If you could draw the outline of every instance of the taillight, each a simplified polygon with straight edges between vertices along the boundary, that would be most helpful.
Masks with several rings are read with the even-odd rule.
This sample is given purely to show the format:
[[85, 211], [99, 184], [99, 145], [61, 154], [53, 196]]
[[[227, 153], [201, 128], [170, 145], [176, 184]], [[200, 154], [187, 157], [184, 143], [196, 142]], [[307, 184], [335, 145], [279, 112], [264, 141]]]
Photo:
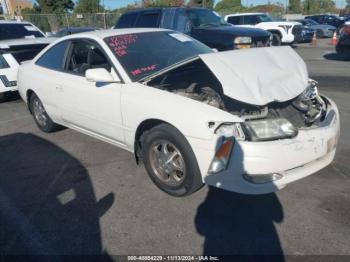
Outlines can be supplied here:
[[350, 26], [345, 26], [343, 30], [343, 34], [345, 35], [350, 36]]

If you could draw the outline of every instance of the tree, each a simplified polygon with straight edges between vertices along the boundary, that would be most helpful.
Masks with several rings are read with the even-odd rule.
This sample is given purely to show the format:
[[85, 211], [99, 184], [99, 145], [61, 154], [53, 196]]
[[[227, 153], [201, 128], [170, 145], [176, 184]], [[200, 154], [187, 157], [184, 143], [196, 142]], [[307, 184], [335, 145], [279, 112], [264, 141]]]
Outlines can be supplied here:
[[74, 2], [71, 0], [35, 0], [42, 11], [42, 13], [50, 13], [48, 14], [57, 13], [64, 13], [73, 10], [74, 6]]
[[332, 0], [305, 0], [304, 3], [304, 13], [309, 14], [325, 13], [332, 12], [336, 12], [336, 6], [334, 1]]
[[146, 7], [158, 7], [175, 6], [180, 6], [184, 5], [184, 0], [143, 0], [143, 6]]
[[37, 4], [37, 9], [40, 10], [40, 13], [48, 15], [45, 17], [44, 15], [43, 17], [47, 18], [48, 23], [50, 26], [51, 31], [56, 31], [59, 29], [60, 25], [64, 24], [62, 15], [61, 17], [56, 14], [61, 14], [66, 13], [74, 9], [74, 2], [71, 0], [36, 0]]
[[214, 0], [190, 0], [187, 4], [188, 7], [203, 7], [211, 9], [213, 9], [214, 5]]
[[225, 12], [229, 11], [230, 12], [235, 12], [239, 11], [243, 9], [243, 7], [241, 3], [241, 0], [222, 0], [216, 4], [214, 9], [217, 11]]
[[289, 4], [288, 8], [289, 12], [294, 13], [300, 13], [301, 11], [301, 1], [299, 0], [289, 0]]
[[76, 4], [76, 6], [74, 10], [75, 13], [97, 13], [103, 11], [104, 8], [100, 5], [100, 0], [79, 0]]

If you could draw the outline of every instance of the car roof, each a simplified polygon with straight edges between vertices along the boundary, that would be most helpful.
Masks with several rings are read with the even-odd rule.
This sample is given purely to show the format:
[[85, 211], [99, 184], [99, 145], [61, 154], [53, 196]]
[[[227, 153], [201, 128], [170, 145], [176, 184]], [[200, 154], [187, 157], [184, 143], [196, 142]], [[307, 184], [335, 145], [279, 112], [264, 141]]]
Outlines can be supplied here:
[[262, 15], [266, 14], [261, 12], [259, 13], [238, 13], [226, 15], [229, 16], [238, 16], [253, 15]]
[[207, 8], [197, 7], [188, 7], [178, 6], [174, 6], [172, 7], [160, 7], [142, 8], [137, 8], [130, 10], [126, 11], [125, 13], [139, 12], [148, 11], [159, 11], [169, 9], [189, 9], [196, 10], [194, 9], [200, 10], [204, 9], [207, 10], [211, 10]]
[[31, 22], [23, 21], [7, 20], [0, 20], [0, 24], [31, 24]]
[[160, 28], [124, 28], [122, 29], [118, 29], [102, 30], [86, 32], [81, 33], [68, 36], [65, 37], [65, 39], [75, 38], [90, 37], [99, 38], [104, 39], [104, 38], [118, 35], [142, 33], [151, 32], [171, 31], [171, 30]]

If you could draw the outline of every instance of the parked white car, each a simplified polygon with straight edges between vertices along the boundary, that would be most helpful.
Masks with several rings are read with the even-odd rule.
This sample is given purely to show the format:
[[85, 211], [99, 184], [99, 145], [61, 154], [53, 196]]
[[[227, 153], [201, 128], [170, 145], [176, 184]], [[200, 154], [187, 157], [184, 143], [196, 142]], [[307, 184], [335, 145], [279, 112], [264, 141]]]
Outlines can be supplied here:
[[231, 14], [225, 16], [225, 21], [231, 24], [238, 26], [259, 28], [271, 32], [273, 37], [272, 41], [272, 45], [276, 46], [280, 46], [282, 44], [289, 44], [293, 43], [295, 39], [295, 35], [293, 33], [293, 29], [297, 26], [301, 26], [301, 23], [288, 21], [289, 22], [283, 21], [274, 21], [268, 14], [262, 13], [239, 13], [237, 14]]
[[310, 80], [304, 62], [290, 47], [278, 47], [216, 52], [196, 40], [178, 32], [162, 29], [144, 29], [140, 28], [90, 32], [62, 38], [44, 50], [33, 60], [20, 66], [18, 78], [20, 95], [27, 104], [39, 128], [45, 132], [55, 131], [57, 125], [63, 125], [135, 153], [136, 161], [142, 161], [150, 177], [159, 188], [174, 196], [188, 195], [199, 189], [203, 183], [228, 190], [248, 194], [258, 194], [276, 191], [290, 183], [317, 172], [332, 162], [336, 150], [340, 121], [337, 107], [331, 99], [318, 95], [316, 83]]
[[48, 39], [39, 29], [29, 22], [5, 21], [0, 21], [0, 101], [4, 99], [6, 93], [17, 91], [17, 76], [19, 64], [23, 61], [32, 59], [44, 48], [50, 43], [51, 43], [56, 39]]

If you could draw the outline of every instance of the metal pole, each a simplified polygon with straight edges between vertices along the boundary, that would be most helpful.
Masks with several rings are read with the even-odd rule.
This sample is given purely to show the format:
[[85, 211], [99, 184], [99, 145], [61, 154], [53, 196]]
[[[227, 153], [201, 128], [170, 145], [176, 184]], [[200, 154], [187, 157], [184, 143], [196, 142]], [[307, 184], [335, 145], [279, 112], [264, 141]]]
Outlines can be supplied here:
[[68, 14], [67, 13], [65, 14], [66, 20], [67, 28], [69, 28], [69, 23]]

